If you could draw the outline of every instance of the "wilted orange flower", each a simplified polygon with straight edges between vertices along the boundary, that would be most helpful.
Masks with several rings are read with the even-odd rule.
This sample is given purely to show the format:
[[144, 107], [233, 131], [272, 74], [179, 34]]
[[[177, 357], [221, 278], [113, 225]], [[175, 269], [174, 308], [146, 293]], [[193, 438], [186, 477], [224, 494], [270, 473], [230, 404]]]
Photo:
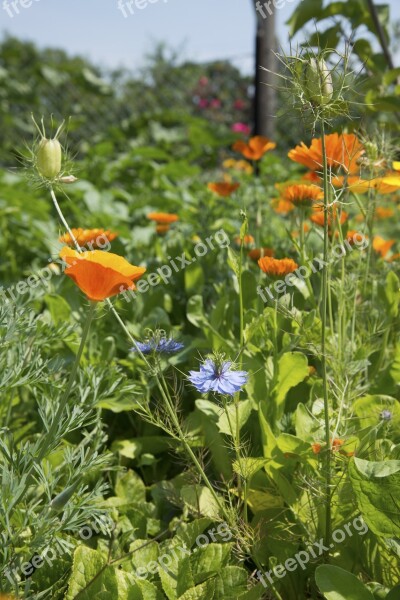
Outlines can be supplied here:
[[244, 172], [249, 175], [253, 173], [254, 170], [250, 163], [244, 160], [227, 159], [223, 163], [223, 167], [227, 169], [232, 169]]
[[175, 214], [167, 213], [162, 213], [152, 212], [154, 213], [149, 213], [147, 216], [148, 219], [154, 221], [158, 224], [168, 224], [168, 225], [179, 220], [179, 216]]
[[207, 188], [222, 197], [227, 197], [229, 196], [240, 187], [240, 183], [218, 182], [216, 183], [208, 183]]
[[[315, 224], [319, 226], [323, 227], [325, 223], [325, 212], [324, 208], [321, 204], [320, 206], [313, 206], [313, 213], [310, 217], [310, 220]], [[328, 226], [331, 227], [333, 219], [337, 220], [337, 211], [334, 207], [333, 210], [330, 210], [328, 216]], [[340, 224], [344, 224], [348, 218], [348, 214], [342, 210], [340, 218]]]
[[258, 264], [262, 271], [268, 275], [273, 276], [285, 276], [295, 271], [298, 267], [297, 263], [294, 260], [286, 258], [282, 259], [277, 259], [270, 257], [263, 257], [258, 260]]
[[[246, 246], [250, 246], [254, 244], [255, 242], [255, 240], [253, 236], [249, 234], [248, 234], [243, 237], [243, 245]], [[242, 242], [240, 236], [236, 236], [234, 240], [236, 244], [240, 246]]]
[[266, 256], [271, 258], [274, 254], [274, 250], [270, 248], [264, 247], [263, 248], [259, 248], [253, 249], [248, 253], [249, 258], [255, 261], [257, 261], [261, 258]]
[[313, 203], [319, 200], [323, 199], [323, 194], [322, 190], [318, 186], [312, 185], [298, 184], [287, 186], [284, 190], [283, 195], [283, 199], [291, 202], [296, 206], [310, 207]]
[[312, 450], [314, 454], [319, 454], [321, 452], [322, 446], [320, 443], [313, 443], [311, 446]]
[[[334, 133], [325, 137], [328, 168], [335, 169], [343, 168], [348, 173], [353, 173], [358, 171], [358, 160], [364, 152], [364, 147], [354, 134], [340, 134]], [[313, 171], [321, 171], [323, 167], [322, 142], [320, 138], [314, 138], [308, 148], [303, 142], [294, 149], [290, 151], [288, 155], [290, 159], [303, 165]]]
[[[72, 228], [71, 230], [73, 235], [79, 246], [84, 246], [89, 244], [95, 247], [100, 244], [102, 245], [105, 241], [112, 242], [117, 236], [117, 234], [113, 232], [99, 228], [92, 229]], [[59, 241], [70, 246], [74, 246], [74, 241], [69, 233], [67, 233], [59, 237]]]
[[146, 270], [146, 268], [134, 266], [127, 262], [124, 258], [112, 253], [96, 250], [80, 253], [66, 246], [60, 251], [60, 256], [68, 265], [65, 272], [85, 294], [89, 300], [98, 302], [118, 294], [122, 291], [128, 289], [136, 289], [133, 282], [140, 278]]
[[263, 157], [266, 152], [275, 148], [276, 144], [271, 141], [267, 138], [263, 136], [257, 136], [250, 138], [247, 144], [241, 140], [236, 142], [233, 146], [233, 150], [239, 152], [246, 158], [250, 160], [259, 160]]
[[395, 211], [391, 208], [386, 208], [380, 206], [376, 208], [375, 213], [376, 218], [380, 219], [384, 219], [392, 217], [395, 213]]
[[379, 236], [375, 236], [373, 240], [373, 249], [384, 258], [385, 258], [388, 253], [392, 247], [395, 243], [395, 240], [386, 240], [383, 238]]

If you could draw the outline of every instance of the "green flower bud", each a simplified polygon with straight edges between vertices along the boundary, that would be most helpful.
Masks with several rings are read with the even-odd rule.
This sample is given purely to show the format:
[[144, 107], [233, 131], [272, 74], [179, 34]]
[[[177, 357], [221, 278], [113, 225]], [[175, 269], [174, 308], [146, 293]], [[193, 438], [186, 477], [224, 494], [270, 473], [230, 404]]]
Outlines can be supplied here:
[[73, 484], [65, 489], [52, 500], [50, 504], [50, 508], [56, 512], [62, 510], [67, 503], [71, 498], [76, 490], [78, 486], [79, 482], [78, 481]]
[[36, 160], [37, 168], [41, 176], [47, 179], [55, 179], [60, 173], [62, 165], [62, 148], [60, 142], [56, 139], [51, 139], [43, 138], [40, 143], [37, 153]]
[[333, 84], [331, 72], [323, 59], [310, 58], [305, 67], [304, 75], [305, 91], [308, 100], [316, 105], [326, 105], [332, 100], [333, 94]]

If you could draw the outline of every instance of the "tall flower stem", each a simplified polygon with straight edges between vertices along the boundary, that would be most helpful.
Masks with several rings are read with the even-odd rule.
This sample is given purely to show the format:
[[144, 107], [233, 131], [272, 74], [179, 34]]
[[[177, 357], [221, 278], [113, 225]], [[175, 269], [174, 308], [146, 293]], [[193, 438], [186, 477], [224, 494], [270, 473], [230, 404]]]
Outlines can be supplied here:
[[[192, 461], [202, 479], [212, 495], [220, 510], [225, 519], [229, 522], [230, 518], [225, 506], [217, 495], [195, 454], [188, 443], [182, 430], [177, 417], [173, 408], [173, 404], [169, 394], [167, 386], [161, 370], [160, 369], [161, 377], [155, 372], [156, 383], [165, 404], [168, 413], [176, 429], [179, 438], [186, 452]], [[151, 365], [141, 351], [136, 342], [118, 313], [114, 307], [110, 299], [106, 299], [106, 303], [109, 308], [128, 338], [135, 348], [137, 353], [144, 362], [148, 369], [151, 370]], [[57, 212], [61, 221], [68, 232], [78, 252], [82, 252], [82, 249], [73, 234], [62, 212], [53, 189], [50, 186], [50, 194]], [[58, 422], [55, 419], [54, 425]]]
[[321, 124], [322, 156], [323, 156], [323, 181], [324, 203], [324, 239], [323, 252], [324, 268], [322, 272], [322, 296], [321, 317], [322, 321], [321, 342], [321, 351], [323, 391], [325, 434], [326, 447], [325, 460], [325, 501], [326, 505], [325, 510], [325, 543], [329, 548], [331, 541], [332, 527], [331, 522], [332, 518], [331, 507], [331, 457], [330, 424], [328, 386], [326, 344], [327, 316], [327, 308], [329, 277], [328, 265], [329, 257], [329, 184], [325, 132], [325, 125], [322, 119]]
[[[49, 430], [46, 435], [46, 440], [51, 442], [66, 406], [75, 381], [80, 362], [93, 319], [96, 308], [96, 302], [91, 302], [85, 325], [83, 330], [80, 344], [66, 387], [59, 403], [57, 411]], [[39, 462], [44, 457], [48, 444], [43, 443], [42, 449], [39, 454], [38, 458]]]

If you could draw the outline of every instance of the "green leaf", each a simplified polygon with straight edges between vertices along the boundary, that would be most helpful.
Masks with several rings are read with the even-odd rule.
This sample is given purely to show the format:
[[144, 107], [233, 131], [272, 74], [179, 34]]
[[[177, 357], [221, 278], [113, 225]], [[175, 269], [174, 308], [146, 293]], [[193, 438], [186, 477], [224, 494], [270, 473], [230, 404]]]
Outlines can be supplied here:
[[67, 323], [70, 321], [71, 313], [71, 308], [67, 301], [61, 296], [56, 294], [47, 294], [44, 296], [44, 300], [48, 308], [52, 318], [53, 322], [56, 326], [62, 323]]
[[134, 502], [138, 503], [146, 501], [146, 491], [144, 483], [134, 471], [130, 470], [122, 476], [118, 478], [115, 487], [116, 496], [120, 497], [128, 503]]
[[318, 20], [319, 16], [322, 14], [323, 4], [322, 0], [303, 0], [297, 7], [294, 11], [291, 16], [286, 23], [290, 29], [290, 35], [291, 37], [309, 21], [312, 19]]
[[213, 600], [214, 598], [215, 584], [213, 580], [211, 580], [190, 589], [181, 596], [180, 595], [179, 600]]
[[66, 600], [74, 600], [75, 596], [79, 594], [79, 600], [89, 600], [100, 597], [104, 600], [114, 600], [119, 597], [117, 579], [114, 570], [108, 566], [102, 571], [106, 564], [106, 560], [100, 552], [91, 549], [85, 546], [79, 546], [74, 553], [72, 572], [69, 580], [68, 589], [66, 596]]
[[392, 317], [396, 317], [398, 314], [398, 309], [400, 298], [400, 283], [399, 279], [393, 271], [390, 271], [387, 276], [386, 279], [385, 294], [387, 301], [389, 309], [389, 315]]
[[189, 486], [183, 486], [181, 490], [182, 498], [192, 511], [199, 512], [203, 517], [218, 518], [220, 510], [216, 501], [208, 488], [198, 485], [191, 485]]
[[317, 585], [327, 600], [374, 600], [373, 595], [355, 575], [336, 566], [330, 565], [321, 565], [316, 570], [315, 577]]
[[283, 411], [284, 401], [289, 390], [300, 383], [309, 375], [307, 359], [305, 355], [299, 352], [288, 352], [281, 356], [278, 363], [278, 379], [274, 391], [275, 402], [277, 407], [277, 416], [280, 417]]
[[[232, 436], [232, 429], [235, 436], [236, 431], [237, 417], [236, 408], [235, 404], [232, 404], [227, 407], [227, 411], [229, 415], [229, 420], [225, 410], [222, 414], [218, 422], [218, 427], [221, 433]], [[252, 404], [250, 400], [246, 400], [238, 402], [239, 424], [239, 430], [241, 430], [244, 425], [247, 421], [251, 413], [252, 409]]]
[[400, 513], [399, 509], [400, 505], [399, 499], [400, 493], [400, 472], [396, 472], [390, 475], [375, 477], [360, 472], [354, 459], [349, 462], [349, 473], [351, 482], [356, 498], [359, 509], [367, 525], [377, 535], [388, 537], [400, 537]]
[[400, 585], [397, 585], [396, 587], [392, 589], [386, 597], [385, 600], [398, 600], [400, 597]]
[[246, 591], [247, 585], [247, 571], [241, 567], [231, 566], [227, 566], [221, 570], [216, 583], [216, 592], [219, 597], [227, 600], [229, 599], [233, 600], [237, 598], [239, 594]]
[[185, 287], [188, 295], [195, 293], [199, 293], [203, 290], [205, 278], [203, 269], [200, 263], [196, 261], [187, 266], [184, 271]]
[[204, 315], [203, 297], [199, 295], [195, 295], [190, 298], [187, 304], [187, 317], [188, 321], [194, 325], [195, 327], [202, 328], [208, 323]]
[[388, 460], [377, 462], [369, 461], [365, 460], [355, 457], [354, 460], [355, 463], [359, 472], [364, 475], [369, 479], [385, 477], [396, 473], [400, 471], [400, 460]]

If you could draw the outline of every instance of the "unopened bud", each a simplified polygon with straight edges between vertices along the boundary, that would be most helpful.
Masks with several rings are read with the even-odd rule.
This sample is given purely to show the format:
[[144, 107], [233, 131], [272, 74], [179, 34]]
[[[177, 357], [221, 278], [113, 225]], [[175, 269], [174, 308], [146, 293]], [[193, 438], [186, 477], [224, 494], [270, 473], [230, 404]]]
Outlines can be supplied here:
[[325, 105], [329, 103], [333, 96], [333, 84], [331, 72], [323, 59], [310, 58], [305, 68], [304, 79], [305, 77], [305, 90], [307, 98], [315, 105]]
[[59, 178], [58, 180], [60, 183], [69, 184], [75, 183], [79, 179], [72, 175], [67, 175], [69, 176], [64, 176]]
[[71, 498], [76, 490], [78, 486], [79, 482], [78, 481], [68, 487], [59, 494], [52, 500], [50, 504], [50, 508], [55, 511], [61, 511], [67, 503]]
[[40, 174], [43, 177], [47, 179], [55, 179], [60, 173], [62, 165], [62, 148], [60, 142], [56, 139], [51, 139], [43, 138], [40, 143], [37, 153], [36, 160], [37, 168]]

